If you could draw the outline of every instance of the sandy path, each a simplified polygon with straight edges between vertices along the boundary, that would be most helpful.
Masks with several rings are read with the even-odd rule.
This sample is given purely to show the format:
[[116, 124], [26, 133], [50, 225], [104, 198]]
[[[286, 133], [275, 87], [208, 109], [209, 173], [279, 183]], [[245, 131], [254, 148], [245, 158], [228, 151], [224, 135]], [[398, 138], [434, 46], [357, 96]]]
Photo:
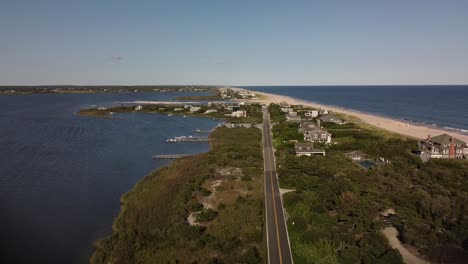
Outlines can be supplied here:
[[391, 247], [399, 251], [403, 258], [403, 261], [407, 264], [430, 264], [430, 262], [428, 262], [414, 255], [410, 252], [402, 245], [397, 237], [398, 233], [398, 231], [393, 227], [388, 227], [381, 231], [383, 234], [388, 240], [390, 247]]
[[330, 106], [313, 102], [305, 101], [286, 96], [266, 93], [255, 91], [250, 92], [264, 96], [262, 99], [252, 100], [250, 101], [269, 104], [268, 103], [286, 102], [292, 105], [304, 105], [312, 107], [330, 110], [336, 112], [354, 116], [359, 118], [366, 123], [386, 130], [406, 136], [422, 139], [427, 138], [428, 134], [434, 136], [446, 133], [451, 135], [463, 141], [468, 142], [468, 134], [462, 134], [455, 131], [449, 131], [438, 128], [428, 127], [421, 125], [409, 124], [402, 121], [353, 110]]

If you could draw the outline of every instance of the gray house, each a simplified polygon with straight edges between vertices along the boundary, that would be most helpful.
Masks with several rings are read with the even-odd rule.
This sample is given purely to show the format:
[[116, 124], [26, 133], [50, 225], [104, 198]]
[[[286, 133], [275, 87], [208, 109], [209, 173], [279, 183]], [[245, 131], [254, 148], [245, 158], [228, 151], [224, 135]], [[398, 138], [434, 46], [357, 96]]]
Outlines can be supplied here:
[[307, 143], [297, 143], [295, 144], [295, 148], [296, 156], [302, 156], [321, 155], [325, 155], [325, 151], [322, 149], [317, 149], [313, 147], [313, 143], [309, 143], [305, 142]]
[[462, 141], [451, 136], [447, 134], [443, 134], [438, 136], [432, 137], [428, 134], [428, 138], [423, 140], [419, 141], [418, 145], [420, 150], [422, 154], [428, 155], [432, 158], [453, 158], [462, 159], [468, 147], [466, 142]]
[[346, 123], [345, 121], [332, 114], [328, 114], [320, 117], [320, 120], [324, 122], [330, 122], [335, 123], [341, 125]]
[[326, 131], [327, 130], [321, 128], [315, 127], [316, 128], [312, 128], [304, 129], [303, 133], [305, 141], [323, 143], [327, 143], [327, 144], [331, 143], [331, 141], [332, 135]]

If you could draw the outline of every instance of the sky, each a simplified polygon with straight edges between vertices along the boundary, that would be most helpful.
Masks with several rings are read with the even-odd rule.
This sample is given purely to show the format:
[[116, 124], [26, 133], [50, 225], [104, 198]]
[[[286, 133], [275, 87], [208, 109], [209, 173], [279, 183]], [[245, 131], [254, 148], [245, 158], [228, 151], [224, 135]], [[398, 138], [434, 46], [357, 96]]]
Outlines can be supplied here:
[[468, 84], [468, 0], [384, 0], [262, 1], [248, 0], [224, 1], [192, 0], [184, 1], [58, 0], [0, 0], [0, 85], [45, 85], [49, 84], [104, 85], [199, 84], [224, 85], [321, 85]]

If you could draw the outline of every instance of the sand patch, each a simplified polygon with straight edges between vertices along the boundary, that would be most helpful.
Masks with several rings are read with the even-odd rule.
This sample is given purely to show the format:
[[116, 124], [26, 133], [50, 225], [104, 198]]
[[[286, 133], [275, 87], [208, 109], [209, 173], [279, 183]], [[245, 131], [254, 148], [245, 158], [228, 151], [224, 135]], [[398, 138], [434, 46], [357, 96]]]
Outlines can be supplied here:
[[399, 251], [403, 258], [403, 261], [407, 264], [429, 264], [431, 263], [427, 261], [416, 255], [416, 252], [413, 253], [408, 250], [400, 241], [397, 236], [398, 236], [398, 231], [393, 227], [387, 227], [381, 231], [382, 233], [387, 239], [389, 243], [390, 247]]

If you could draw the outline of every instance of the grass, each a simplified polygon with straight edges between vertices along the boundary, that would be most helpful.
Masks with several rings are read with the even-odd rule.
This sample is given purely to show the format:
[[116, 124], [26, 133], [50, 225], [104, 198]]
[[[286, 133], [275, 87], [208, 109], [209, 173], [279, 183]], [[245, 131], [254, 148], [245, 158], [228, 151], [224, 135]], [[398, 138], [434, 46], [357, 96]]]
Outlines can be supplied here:
[[[121, 212], [114, 222], [112, 235], [97, 242], [91, 263], [261, 263], [265, 261], [266, 253], [264, 244], [262, 174], [261, 133], [257, 128], [217, 128], [211, 135], [211, 150], [207, 153], [183, 158], [150, 174], [141, 181], [128, 193], [122, 196]], [[202, 199], [207, 197], [202, 194], [204, 187], [217, 180], [222, 182], [213, 193], [205, 193], [209, 196], [214, 195], [215, 209], [204, 209], [198, 217], [203, 226], [190, 226], [186, 220], [191, 210], [200, 210]], [[250, 176], [251, 180], [244, 181], [219, 172], [226, 168], [241, 168], [241, 172]]]

